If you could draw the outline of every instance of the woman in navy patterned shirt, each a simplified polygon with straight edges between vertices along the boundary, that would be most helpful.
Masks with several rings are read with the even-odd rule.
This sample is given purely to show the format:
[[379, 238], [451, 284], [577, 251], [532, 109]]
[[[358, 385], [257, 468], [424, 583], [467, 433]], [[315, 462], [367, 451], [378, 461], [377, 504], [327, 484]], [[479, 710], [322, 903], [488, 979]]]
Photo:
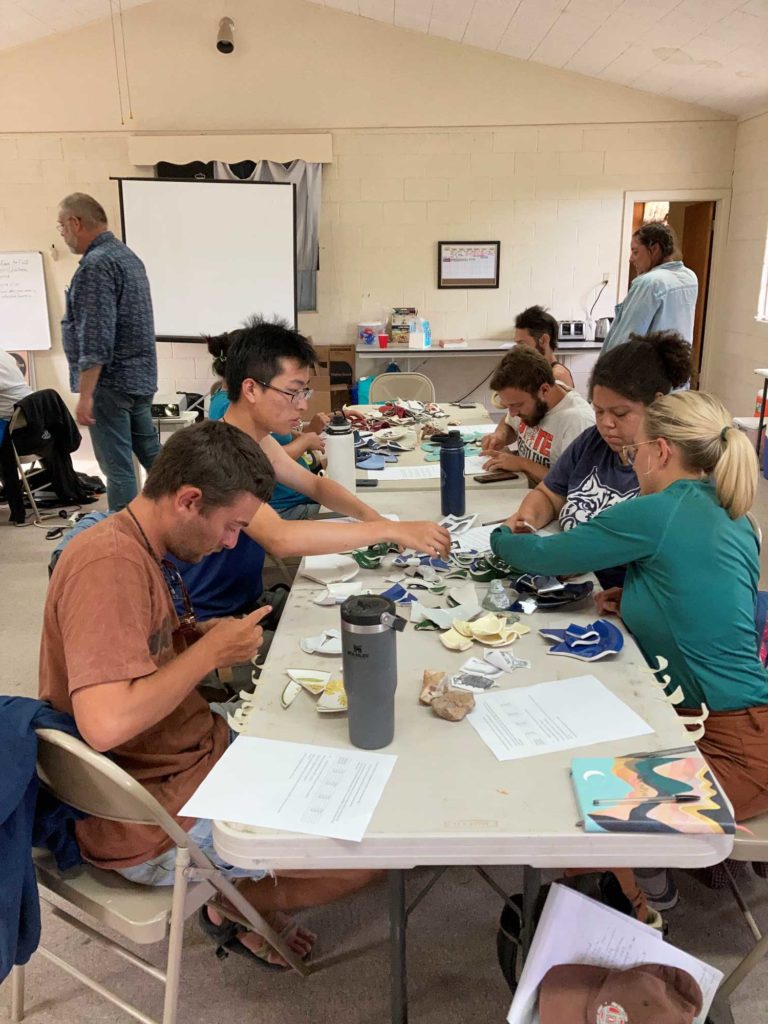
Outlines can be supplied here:
[[[621, 447], [633, 441], [646, 409], [655, 399], [686, 383], [691, 373], [689, 345], [676, 332], [659, 332], [640, 337], [633, 335], [628, 343], [602, 354], [595, 365], [590, 382], [590, 397], [595, 412], [596, 426], [588, 429], [571, 443], [538, 486], [528, 494], [507, 524], [514, 531], [525, 531], [524, 521], [539, 529], [557, 518], [564, 531], [590, 520], [604, 509], [639, 494], [638, 482], [633, 468], [622, 459]], [[598, 575], [603, 587], [622, 585], [623, 567], [600, 571]]]

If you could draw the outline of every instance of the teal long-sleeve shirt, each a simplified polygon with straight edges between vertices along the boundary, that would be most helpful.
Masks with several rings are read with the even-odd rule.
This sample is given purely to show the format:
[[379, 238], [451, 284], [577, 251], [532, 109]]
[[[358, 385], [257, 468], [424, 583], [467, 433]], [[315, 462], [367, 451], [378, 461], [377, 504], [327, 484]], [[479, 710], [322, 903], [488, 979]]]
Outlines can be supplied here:
[[668, 660], [672, 686], [681, 685], [685, 696], [683, 706], [696, 707], [703, 702], [713, 711], [739, 710], [768, 704], [768, 674], [760, 662], [754, 616], [759, 570], [757, 539], [746, 517], [733, 521], [718, 503], [711, 483], [681, 479], [660, 492], [618, 504], [571, 531], [547, 538], [513, 533], [505, 526], [492, 533], [491, 544], [494, 553], [523, 571], [548, 574], [567, 574], [601, 570], [617, 564], [628, 564], [621, 606], [622, 616], [650, 666], [656, 668], [659, 655]]

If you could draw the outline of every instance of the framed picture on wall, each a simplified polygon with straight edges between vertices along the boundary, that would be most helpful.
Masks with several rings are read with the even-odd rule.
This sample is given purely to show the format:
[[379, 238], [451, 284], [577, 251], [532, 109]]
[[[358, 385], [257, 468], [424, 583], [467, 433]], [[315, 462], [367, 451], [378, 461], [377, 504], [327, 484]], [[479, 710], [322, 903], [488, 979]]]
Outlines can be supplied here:
[[438, 241], [438, 288], [499, 288], [500, 241]]

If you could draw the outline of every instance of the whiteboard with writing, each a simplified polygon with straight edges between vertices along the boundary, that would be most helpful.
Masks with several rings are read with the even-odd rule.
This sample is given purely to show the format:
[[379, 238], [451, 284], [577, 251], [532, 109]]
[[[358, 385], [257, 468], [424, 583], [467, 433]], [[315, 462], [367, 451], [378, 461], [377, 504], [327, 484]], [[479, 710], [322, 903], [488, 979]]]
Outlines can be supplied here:
[[48, 349], [52, 346], [43, 266], [43, 255], [39, 252], [22, 252], [0, 252], [0, 348], [7, 350], [16, 349], [37, 350]]

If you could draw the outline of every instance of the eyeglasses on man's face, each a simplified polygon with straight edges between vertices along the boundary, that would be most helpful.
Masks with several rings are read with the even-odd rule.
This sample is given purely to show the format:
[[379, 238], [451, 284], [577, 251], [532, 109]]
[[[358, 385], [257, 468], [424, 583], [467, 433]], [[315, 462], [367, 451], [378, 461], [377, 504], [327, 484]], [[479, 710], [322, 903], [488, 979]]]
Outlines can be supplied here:
[[656, 439], [652, 439], [641, 442], [622, 446], [621, 451], [622, 456], [627, 463], [631, 466], [634, 466], [638, 452], [638, 448], [643, 445], [655, 443]]
[[303, 388], [296, 391], [291, 391], [276, 387], [262, 380], [255, 381], [265, 387], [288, 397], [292, 405], [298, 405], [303, 402], [307, 404], [314, 394], [313, 388]]

